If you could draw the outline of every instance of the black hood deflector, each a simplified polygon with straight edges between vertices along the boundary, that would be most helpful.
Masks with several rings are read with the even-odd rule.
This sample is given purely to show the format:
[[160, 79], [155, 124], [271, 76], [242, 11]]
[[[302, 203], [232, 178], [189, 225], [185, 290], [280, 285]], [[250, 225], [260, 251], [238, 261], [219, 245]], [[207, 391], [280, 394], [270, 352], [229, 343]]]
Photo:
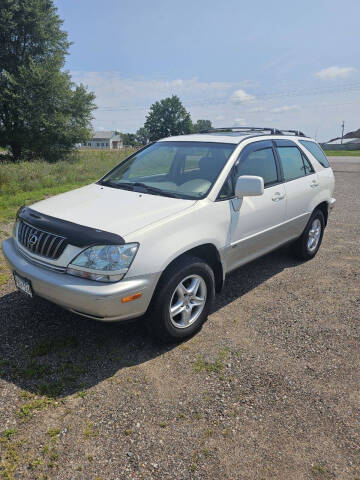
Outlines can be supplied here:
[[116, 234], [81, 225], [40, 213], [28, 207], [22, 207], [18, 210], [17, 216], [37, 229], [60, 236], [65, 237], [68, 243], [75, 246], [83, 247], [98, 245], [123, 245], [125, 242], [123, 238]]

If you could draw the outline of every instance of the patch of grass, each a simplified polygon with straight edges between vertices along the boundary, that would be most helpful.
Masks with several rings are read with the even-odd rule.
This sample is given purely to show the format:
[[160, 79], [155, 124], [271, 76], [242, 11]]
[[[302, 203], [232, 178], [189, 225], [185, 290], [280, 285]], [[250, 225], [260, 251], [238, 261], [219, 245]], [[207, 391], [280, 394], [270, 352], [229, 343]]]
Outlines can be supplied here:
[[313, 464], [311, 467], [311, 469], [312, 473], [316, 475], [317, 477], [324, 478], [332, 478], [332, 476], [328, 469], [319, 464]]
[[0, 286], [4, 285], [8, 282], [10, 277], [8, 277], [10, 276], [4, 273], [0, 273]]
[[89, 422], [86, 426], [85, 430], [84, 431], [84, 436], [87, 438], [95, 437], [97, 436], [99, 432], [98, 431], [94, 429], [94, 424], [91, 422]]
[[47, 432], [48, 435], [52, 438], [56, 438], [60, 433], [60, 429], [58, 428], [50, 428]]
[[50, 406], [54, 406], [54, 401], [52, 398], [46, 397], [42, 397], [40, 398], [36, 398], [30, 402], [21, 406], [17, 413], [18, 415], [21, 419], [25, 419], [31, 417], [34, 411], [37, 410], [42, 410]]
[[194, 362], [194, 370], [198, 372], [206, 371], [207, 372], [214, 372], [219, 373], [223, 369], [224, 365], [223, 363], [227, 356], [229, 351], [227, 348], [222, 348], [219, 352], [215, 360], [213, 361], [209, 361], [205, 360], [204, 356], [200, 355], [197, 358], [196, 362]]
[[58, 352], [67, 348], [74, 348], [78, 346], [78, 340], [74, 337], [65, 337], [67, 338], [52, 339], [48, 340], [44, 340], [34, 345], [30, 353], [31, 357], [39, 357]]
[[42, 396], [44, 396], [50, 399], [53, 399], [59, 396], [64, 387], [64, 384], [60, 382], [56, 382], [41, 384], [38, 388], [38, 394]]
[[0, 475], [3, 480], [12, 480], [15, 478], [14, 475], [18, 466], [20, 460], [20, 456], [18, 450], [18, 445], [14, 443], [9, 442], [6, 447], [4, 454], [0, 457]]
[[0, 441], [2, 441], [2, 442], [10, 440], [11, 437], [16, 433], [16, 429], [7, 429], [2, 432], [0, 437]]
[[27, 378], [35, 378], [33, 377], [39, 378], [51, 374], [52, 371], [51, 367], [47, 365], [43, 365], [35, 363], [30, 363], [21, 373], [22, 377]]
[[34, 398], [35, 396], [36, 395], [32, 393], [27, 391], [22, 391], [21, 393], [20, 391], [19, 397], [25, 399], [29, 399], [27, 400]]
[[87, 392], [83, 390], [76, 393], [78, 394], [76, 396], [80, 398], [85, 398], [87, 393], [85, 393]]
[[159, 423], [159, 426], [162, 428], [166, 428], [168, 424], [166, 421], [163, 421]]
[[31, 470], [33, 470], [37, 468], [38, 466], [43, 465], [43, 460], [39, 458], [35, 458], [37, 459], [30, 460], [28, 464], [28, 468]]
[[328, 156], [360, 156], [360, 150], [324, 150], [325, 154]]
[[86, 185], [99, 179], [108, 171], [136, 150], [132, 149], [123, 149], [114, 151], [95, 151], [91, 150], [75, 152], [69, 159], [53, 163], [48, 163], [44, 161], [24, 162], [17, 163], [1, 162], [0, 173], [0, 223], [14, 218], [16, 211], [21, 205], [34, 203], [47, 197]]

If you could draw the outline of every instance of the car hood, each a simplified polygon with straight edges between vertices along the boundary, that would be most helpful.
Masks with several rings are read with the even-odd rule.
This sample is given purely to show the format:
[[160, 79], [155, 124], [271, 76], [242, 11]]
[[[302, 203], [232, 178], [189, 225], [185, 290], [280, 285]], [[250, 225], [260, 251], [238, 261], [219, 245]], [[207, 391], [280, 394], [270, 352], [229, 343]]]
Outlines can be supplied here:
[[85, 226], [117, 234], [123, 237], [192, 206], [197, 201], [173, 198], [107, 187], [95, 184], [94, 184], [61, 194], [33, 204], [31, 208], [43, 214]]

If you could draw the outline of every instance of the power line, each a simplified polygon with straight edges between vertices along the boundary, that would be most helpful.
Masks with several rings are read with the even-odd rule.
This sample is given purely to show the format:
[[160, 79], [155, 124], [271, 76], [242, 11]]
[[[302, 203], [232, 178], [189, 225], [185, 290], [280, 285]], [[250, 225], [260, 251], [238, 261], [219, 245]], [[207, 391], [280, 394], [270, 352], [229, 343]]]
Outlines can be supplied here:
[[[331, 86], [323, 88], [301, 89], [282, 92], [262, 93], [256, 95], [256, 98], [272, 99], [286, 97], [294, 97], [318, 95], [332, 93], [346, 93], [360, 90], [360, 82], [355, 82], [357, 83], [345, 84], [338, 86]], [[236, 105], [236, 102], [231, 101], [231, 97], [222, 98], [216, 99], [203, 99], [183, 101], [184, 104], [189, 107], [194, 106], [203, 106], [220, 105], [231, 104]], [[109, 112], [139, 110], [146, 110], [149, 108], [149, 104], [145, 105], [132, 105], [110, 106], [105, 106], [98, 108], [98, 111]]]

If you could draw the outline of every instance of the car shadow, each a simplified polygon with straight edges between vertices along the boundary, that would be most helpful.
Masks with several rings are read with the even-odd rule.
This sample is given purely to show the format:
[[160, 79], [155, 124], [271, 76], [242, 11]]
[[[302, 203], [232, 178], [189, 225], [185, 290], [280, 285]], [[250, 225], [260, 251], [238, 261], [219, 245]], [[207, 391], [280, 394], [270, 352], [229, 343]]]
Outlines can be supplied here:
[[[61, 397], [85, 390], [111, 377], [119, 370], [127, 367], [141, 364], [176, 347], [176, 344], [161, 344], [152, 339], [146, 332], [144, 324], [147, 320], [146, 316], [140, 321], [132, 323], [102, 323], [80, 317], [42, 299], [29, 300], [21, 293], [13, 292], [0, 297], [0, 378], [12, 383], [26, 391], [50, 397]], [[213, 312], [222, 308], [286, 268], [292, 268], [300, 263], [293, 260], [286, 247], [254, 261], [230, 274], [227, 279], [222, 293], [218, 294], [213, 308]]]

